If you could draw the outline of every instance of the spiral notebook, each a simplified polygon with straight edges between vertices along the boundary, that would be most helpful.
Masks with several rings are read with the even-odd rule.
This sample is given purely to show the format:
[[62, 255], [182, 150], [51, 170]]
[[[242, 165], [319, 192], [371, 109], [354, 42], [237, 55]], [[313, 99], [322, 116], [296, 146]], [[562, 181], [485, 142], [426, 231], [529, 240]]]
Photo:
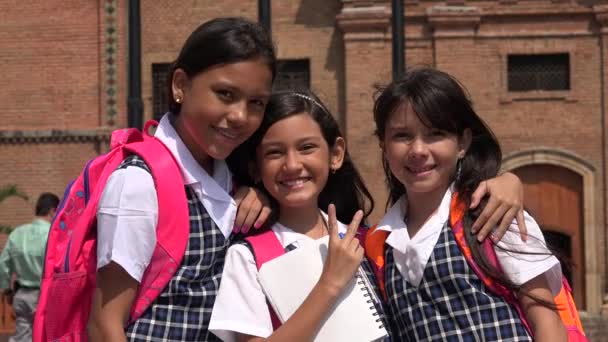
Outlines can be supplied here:
[[[327, 254], [328, 236], [324, 238], [309, 243], [280, 257], [265, 263], [259, 271], [258, 278], [263, 290], [281, 322], [285, 322], [300, 306], [316, 284], [322, 272], [325, 258]], [[344, 291], [323, 323], [314, 341], [375, 341], [388, 335], [382, 323], [374, 306], [373, 301], [376, 296], [370, 288], [361, 268], [355, 277]]]

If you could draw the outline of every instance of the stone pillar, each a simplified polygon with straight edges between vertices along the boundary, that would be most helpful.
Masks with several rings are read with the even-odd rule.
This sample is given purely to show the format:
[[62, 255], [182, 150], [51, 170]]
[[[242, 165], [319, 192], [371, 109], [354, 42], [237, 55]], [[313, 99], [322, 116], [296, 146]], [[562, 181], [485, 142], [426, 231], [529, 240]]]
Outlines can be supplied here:
[[342, 9], [336, 18], [337, 23], [344, 35], [345, 67], [345, 111], [343, 120], [349, 151], [374, 197], [376, 207], [369, 223], [375, 224], [384, 212], [384, 205], [386, 201], [386, 192], [381, 161], [381, 154], [377, 140], [374, 133], [373, 113], [372, 115], [374, 84], [385, 84], [391, 81], [390, 1], [342, 0]]
[[434, 63], [437, 68], [453, 75], [465, 84], [472, 84], [473, 79], [478, 70], [479, 65], [475, 61], [476, 56], [471, 56], [470, 51], [475, 51], [475, 38], [476, 32], [481, 20], [481, 12], [479, 8], [471, 6], [449, 6], [434, 6], [427, 9], [427, 20], [432, 30], [432, 38], [434, 42], [434, 54], [435, 58]]
[[[608, 175], [606, 169], [608, 161], [608, 94], [608, 31], [608, 5], [599, 5], [593, 7], [595, 18], [599, 26], [599, 45], [601, 49], [602, 76], [602, 84], [601, 95], [602, 99], [603, 131], [603, 161], [602, 174], [604, 189], [603, 207], [604, 219], [602, 223], [598, 228], [606, 230], [606, 219], [608, 216], [608, 192], [606, 188], [608, 185]], [[605, 277], [597, 282], [602, 285], [600, 291], [604, 294], [601, 309], [602, 316], [608, 317], [608, 292], [606, 288], [606, 280]], [[607, 274], [607, 265], [599, 265], [597, 277], [601, 277], [600, 274]], [[604, 245], [602, 249], [602, 253], [606, 253], [608, 249], [604, 240]], [[607, 260], [607, 258], [602, 259]]]

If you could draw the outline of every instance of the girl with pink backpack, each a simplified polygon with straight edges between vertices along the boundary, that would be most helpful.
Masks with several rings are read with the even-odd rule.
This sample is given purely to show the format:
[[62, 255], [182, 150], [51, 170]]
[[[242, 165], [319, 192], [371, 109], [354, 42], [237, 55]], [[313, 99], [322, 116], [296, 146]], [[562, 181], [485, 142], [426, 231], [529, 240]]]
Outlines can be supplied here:
[[[235, 222], [237, 205], [230, 195], [233, 186], [231, 174], [223, 160], [257, 129], [262, 119], [275, 74], [276, 57], [270, 36], [260, 25], [238, 18], [220, 18], [202, 24], [187, 39], [170, 72], [170, 112], [162, 118], [155, 135], [169, 150], [179, 166], [187, 199], [189, 216], [189, 236], [182, 261], [174, 271], [173, 276], [162, 291], [136, 320], [128, 320], [139, 283], [151, 260], [156, 242], [156, 194], [152, 178], [141, 158], [134, 156], [125, 160], [109, 179], [101, 198], [98, 211], [97, 284], [89, 326], [91, 339], [99, 341], [140, 340], [189, 341], [215, 339], [207, 330], [210, 313], [220, 281], [225, 251], [229, 243]], [[255, 215], [245, 220], [246, 225], [250, 224]]]
[[234, 187], [231, 174], [223, 160], [255, 131], [261, 122], [275, 75], [276, 57], [270, 35], [259, 25], [241, 18], [220, 18], [202, 24], [187, 39], [170, 72], [170, 112], [162, 118], [153, 137], [148, 132], [148, 123], [143, 134], [136, 130], [118, 130], [113, 133], [110, 152], [89, 162], [80, 176], [69, 187], [51, 229], [41, 288], [41, 301], [35, 319], [34, 340], [39, 341], [106, 341], [143, 340], [188, 341], [217, 339], [207, 329], [212, 307], [219, 284], [226, 250], [234, 230], [247, 230], [252, 226], [259, 227], [269, 213], [263, 196], [249, 188], [241, 188], [231, 197]]

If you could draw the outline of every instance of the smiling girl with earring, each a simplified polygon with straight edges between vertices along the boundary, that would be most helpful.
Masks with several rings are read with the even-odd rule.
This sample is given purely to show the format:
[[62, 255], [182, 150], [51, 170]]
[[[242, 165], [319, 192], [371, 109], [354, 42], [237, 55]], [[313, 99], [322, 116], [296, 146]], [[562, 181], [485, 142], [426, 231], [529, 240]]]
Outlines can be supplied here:
[[129, 156], [108, 179], [97, 212], [98, 229], [96, 286], [88, 330], [91, 341], [161, 341], [212, 341], [218, 339], [208, 331], [210, 314], [220, 282], [226, 251], [230, 243], [233, 230], [247, 230], [252, 226], [260, 226], [269, 212], [255, 191], [243, 187], [231, 198], [233, 191], [232, 174], [223, 160], [259, 127], [270, 94], [276, 68], [276, 57], [270, 36], [260, 25], [241, 18], [219, 18], [204, 23], [193, 31], [186, 41], [170, 72], [170, 111], [160, 121], [155, 136], [170, 152], [181, 172], [181, 177], [176, 181], [184, 187], [188, 205], [189, 222], [187, 244], [182, 260], [168, 283], [140, 316], [131, 322], [130, 315], [134, 299], [140, 288], [143, 275], [147, 271], [157, 244], [156, 231], [159, 209], [154, 180], [144, 160], [138, 155]]
[[383, 153], [385, 174], [391, 185], [389, 200], [392, 206], [375, 229], [368, 234], [368, 250], [372, 250], [374, 236], [384, 236], [377, 247], [384, 252], [372, 256], [374, 260], [382, 260], [380, 273], [387, 302], [387, 311], [394, 330], [394, 339], [402, 341], [528, 341], [567, 341], [566, 330], [560, 318], [554, 298], [562, 288], [561, 265], [547, 248], [538, 224], [526, 212], [524, 216], [530, 238], [525, 243], [520, 240], [518, 223], [512, 222], [501, 242], [480, 244], [471, 232], [472, 224], [481, 210], [470, 209], [474, 189], [485, 179], [495, 177], [499, 171], [502, 154], [499, 144], [492, 132], [475, 112], [463, 89], [451, 76], [438, 70], [421, 68], [411, 70], [379, 92], [374, 108], [376, 131]]

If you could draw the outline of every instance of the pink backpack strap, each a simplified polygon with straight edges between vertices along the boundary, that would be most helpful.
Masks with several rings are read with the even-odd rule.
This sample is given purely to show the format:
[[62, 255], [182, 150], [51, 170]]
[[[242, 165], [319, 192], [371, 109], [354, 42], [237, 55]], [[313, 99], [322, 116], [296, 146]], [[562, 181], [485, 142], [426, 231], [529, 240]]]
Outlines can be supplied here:
[[[139, 318], [164, 289], [179, 267], [186, 249], [190, 230], [188, 206], [181, 171], [171, 152], [157, 139], [145, 133], [143, 142], [134, 143], [124, 146], [127, 150], [140, 156], [150, 168], [156, 186], [158, 202], [157, 243], [149, 265], [144, 273], [136, 299], [132, 308], [130, 318], [131, 322]], [[151, 123], [149, 121], [146, 125], [146, 132]]]
[[[275, 233], [270, 229], [259, 234], [246, 237], [245, 239], [251, 247], [256, 261], [256, 266], [258, 270], [267, 262], [280, 256], [285, 254], [285, 250]], [[268, 303], [269, 312], [270, 312], [273, 329], [276, 330], [282, 325], [272, 306]]]

